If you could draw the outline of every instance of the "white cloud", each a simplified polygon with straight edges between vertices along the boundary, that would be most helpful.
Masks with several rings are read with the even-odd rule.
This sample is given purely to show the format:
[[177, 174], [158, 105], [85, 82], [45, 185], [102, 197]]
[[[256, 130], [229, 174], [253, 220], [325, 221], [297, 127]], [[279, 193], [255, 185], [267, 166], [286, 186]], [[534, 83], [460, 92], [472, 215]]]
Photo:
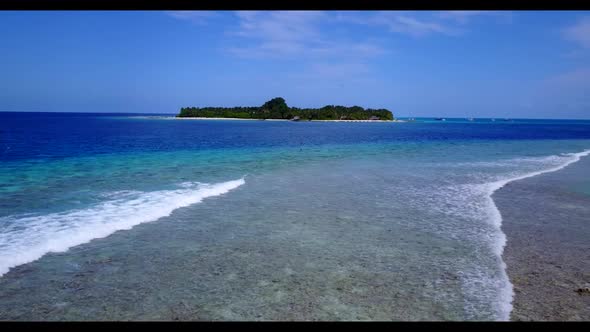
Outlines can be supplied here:
[[384, 15], [377, 17], [377, 22], [387, 26], [392, 32], [405, 33], [414, 36], [421, 36], [438, 33], [448, 35], [454, 35], [460, 32], [456, 29], [431, 21], [419, 20], [410, 16], [400, 15]]
[[302, 40], [317, 37], [319, 33], [315, 25], [320, 17], [324, 16], [322, 12], [294, 11], [257, 12], [255, 11], [241, 11], [236, 13], [240, 21], [240, 28], [237, 34], [242, 36], [276, 41], [293, 40]]
[[464, 33], [465, 25], [477, 17], [487, 16], [497, 18], [499, 22], [508, 23], [512, 23], [512, 12], [502, 11], [446, 11], [430, 13], [426, 14], [406, 11], [381, 11], [372, 13], [362, 12], [340, 12], [335, 16], [338, 21], [354, 24], [385, 27], [390, 32], [404, 34], [416, 37], [438, 34], [452, 36], [457, 36]]
[[383, 49], [375, 43], [369, 40], [360, 41], [331, 39], [319, 26], [324, 22], [333, 22], [333, 17], [323, 12], [317, 11], [281, 11], [269, 12], [241, 11], [235, 13], [239, 20], [238, 29], [230, 34], [241, 38], [241, 42], [247, 45], [229, 47], [228, 51], [238, 56], [252, 58], [320, 58], [324, 57], [367, 58], [384, 53]]
[[458, 22], [459, 23], [466, 23], [471, 18], [477, 16], [484, 15], [490, 12], [483, 11], [471, 10], [457, 10], [455, 11], [444, 11], [439, 13], [438, 15], [440, 18], [453, 20]]
[[419, 18], [409, 12], [389, 11], [382, 11], [370, 14], [354, 12], [340, 13], [335, 17], [339, 21], [354, 24], [373, 26], [381, 26], [386, 28], [389, 32], [405, 34], [417, 37], [433, 34], [455, 35], [460, 33], [460, 30], [456, 29], [434, 19], [429, 19]]
[[193, 23], [202, 24], [206, 24], [207, 20], [217, 15], [212, 11], [188, 11], [167, 11], [166, 13], [167, 15], [176, 19], [189, 21]]
[[[237, 26], [226, 33], [229, 37], [233, 37], [232, 43], [226, 46], [225, 50], [231, 54], [246, 58], [296, 59], [325, 58], [331, 57], [335, 61], [361, 61], [390, 52], [376, 39], [371, 39], [370, 35], [351, 38], [340, 33], [338, 39], [334, 35], [334, 25], [344, 29], [358, 25], [381, 27], [388, 32], [418, 37], [433, 35], [457, 36], [463, 33], [463, 29], [458, 28], [456, 22], [466, 22], [467, 18], [499, 12], [463, 11], [417, 13], [408, 11], [336, 12], [310, 11], [237, 11], [232, 14], [237, 20]], [[172, 11], [167, 14], [177, 19], [203, 24], [217, 13], [209, 11]], [[376, 28], [374, 35], [383, 37]]]
[[577, 43], [581, 46], [585, 48], [590, 48], [590, 17], [584, 17], [575, 24], [565, 29], [563, 32], [566, 39]]
[[513, 19], [513, 13], [510, 11], [488, 11], [466, 10], [456, 10], [454, 11], [445, 11], [439, 12], [437, 16], [441, 18], [446, 20], [450, 20], [460, 24], [467, 24], [473, 19], [477, 17], [484, 17], [484, 16], [496, 18], [498, 22], [511, 23]]

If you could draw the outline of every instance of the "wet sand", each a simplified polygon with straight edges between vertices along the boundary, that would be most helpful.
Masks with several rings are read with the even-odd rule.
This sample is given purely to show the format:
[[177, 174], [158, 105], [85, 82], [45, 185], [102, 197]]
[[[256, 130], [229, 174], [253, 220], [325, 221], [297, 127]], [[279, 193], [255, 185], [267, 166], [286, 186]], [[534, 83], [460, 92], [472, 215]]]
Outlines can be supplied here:
[[503, 217], [502, 229], [506, 233], [507, 241], [503, 256], [515, 292], [511, 321], [559, 321], [590, 320], [590, 293], [586, 292], [590, 285], [590, 158], [586, 157], [559, 171], [545, 174], [510, 183], [495, 193], [493, 198]]

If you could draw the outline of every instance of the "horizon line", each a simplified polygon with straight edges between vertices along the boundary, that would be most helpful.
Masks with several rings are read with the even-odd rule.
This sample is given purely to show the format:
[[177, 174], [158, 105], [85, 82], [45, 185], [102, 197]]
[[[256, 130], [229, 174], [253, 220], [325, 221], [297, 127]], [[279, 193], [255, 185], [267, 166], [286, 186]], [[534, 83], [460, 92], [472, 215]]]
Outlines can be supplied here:
[[[476, 119], [499, 119], [522, 120], [569, 120], [586, 121], [590, 121], [590, 117], [588, 118], [537, 118], [533, 117], [529, 118], [507, 117], [499, 116], [501, 117], [484, 117], [462, 116], [395, 116], [394, 114], [394, 118], [430, 118], [437, 119], [435, 118], [454, 119], [467, 119], [471, 118]], [[164, 112], [160, 113], [154, 112], [89, 112], [67, 111], [14, 111], [0, 110], [0, 113], [44, 113], [67, 114], [155, 114], [176, 115], [179, 113], [168, 113]]]

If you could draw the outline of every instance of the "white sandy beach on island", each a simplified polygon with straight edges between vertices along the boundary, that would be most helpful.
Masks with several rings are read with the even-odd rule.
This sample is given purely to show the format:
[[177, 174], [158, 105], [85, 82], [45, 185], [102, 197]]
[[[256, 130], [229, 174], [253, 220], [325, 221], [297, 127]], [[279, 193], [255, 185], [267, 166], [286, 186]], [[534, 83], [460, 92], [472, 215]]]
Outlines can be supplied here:
[[[207, 117], [171, 117], [172, 119], [189, 120], [238, 120], [261, 121], [291, 121], [293, 120], [287, 119], [265, 119], [239, 118], [229, 118]], [[407, 122], [404, 120], [311, 120], [311, 122]], [[298, 121], [293, 121], [294, 122], [310, 122], [310, 120], [300, 120]]]

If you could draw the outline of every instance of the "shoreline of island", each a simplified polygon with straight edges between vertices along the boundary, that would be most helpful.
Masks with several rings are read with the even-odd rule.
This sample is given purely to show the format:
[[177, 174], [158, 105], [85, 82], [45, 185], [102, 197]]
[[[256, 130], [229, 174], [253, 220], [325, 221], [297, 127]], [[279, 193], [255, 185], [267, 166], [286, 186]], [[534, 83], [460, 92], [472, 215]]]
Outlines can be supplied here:
[[[161, 118], [175, 119], [186, 120], [237, 120], [242, 121], [240, 120], [251, 121], [278, 121], [301, 122], [388, 122], [386, 123], [395, 122], [408, 122], [405, 120], [400, 120], [396, 119], [392, 120], [314, 120], [316, 119], [310, 120], [302, 120], [280, 119], [266, 119], [244, 118], [233, 118], [211, 117], [158, 117]], [[157, 117], [149, 117], [152, 118], [159, 118]]]
[[327, 105], [320, 108], [307, 108], [291, 107], [287, 105], [284, 98], [280, 97], [276, 97], [259, 106], [213, 107], [182, 107], [175, 118], [206, 119], [222, 120], [220, 119], [243, 120], [276, 121], [292, 121], [296, 122], [303, 121], [360, 122], [392, 122], [396, 120], [392, 112], [386, 109], [377, 109], [365, 108], [358, 106]]

